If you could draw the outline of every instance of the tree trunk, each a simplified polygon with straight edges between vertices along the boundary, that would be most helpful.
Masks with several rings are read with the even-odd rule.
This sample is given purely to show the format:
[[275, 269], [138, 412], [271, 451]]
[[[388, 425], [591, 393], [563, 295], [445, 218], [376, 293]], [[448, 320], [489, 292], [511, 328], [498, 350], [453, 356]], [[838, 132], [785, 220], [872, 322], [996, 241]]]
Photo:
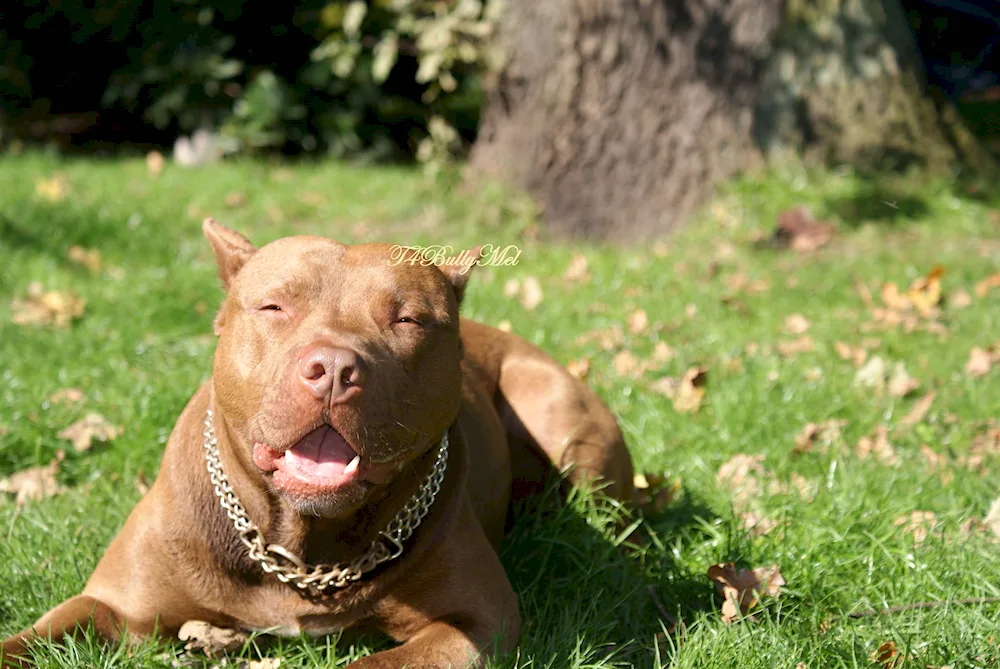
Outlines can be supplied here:
[[935, 170], [964, 165], [978, 171], [991, 169], [992, 161], [947, 102], [927, 95], [920, 59], [898, 0], [663, 0], [509, 0], [500, 33], [507, 56], [506, 67], [488, 85], [488, 98], [480, 133], [470, 157], [470, 168], [523, 186], [537, 198], [551, 230], [557, 234], [635, 242], [673, 229], [712, 192], [717, 182], [737, 172], [789, 153], [864, 169], [900, 168], [914, 164]]

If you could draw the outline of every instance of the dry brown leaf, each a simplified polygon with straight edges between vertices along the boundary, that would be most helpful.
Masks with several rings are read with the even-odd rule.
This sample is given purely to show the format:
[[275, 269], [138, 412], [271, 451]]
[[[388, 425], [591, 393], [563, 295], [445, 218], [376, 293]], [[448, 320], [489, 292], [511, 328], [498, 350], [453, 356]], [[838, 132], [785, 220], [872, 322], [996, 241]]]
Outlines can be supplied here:
[[988, 512], [983, 521], [983, 524], [991, 530], [996, 537], [1000, 538], [1000, 498], [997, 498], [992, 504]]
[[141, 468], [136, 474], [135, 485], [137, 491], [141, 496], [145, 496], [149, 491], [150, 485]]
[[812, 323], [801, 314], [793, 314], [786, 317], [784, 321], [784, 328], [787, 333], [793, 335], [801, 335], [808, 331]]
[[1000, 455], [1000, 428], [991, 420], [985, 431], [980, 432], [975, 436], [967, 454], [959, 459], [960, 463], [971, 471], [981, 471], [988, 458], [992, 459]]
[[894, 669], [903, 662], [903, 658], [893, 641], [889, 641], [882, 644], [874, 651], [869, 655], [869, 661], [879, 665], [885, 669]]
[[49, 179], [39, 179], [36, 183], [36, 192], [39, 197], [54, 202], [62, 201], [68, 193], [68, 185], [65, 179], [61, 176], [57, 176]]
[[744, 454], [737, 454], [721, 466], [717, 473], [717, 478], [720, 484], [728, 490], [735, 505], [740, 508], [746, 507], [752, 498], [758, 496], [760, 489], [758, 478], [764, 476], [764, 470], [762, 465], [765, 455], [761, 454], [751, 456]]
[[956, 291], [949, 297], [948, 304], [949, 308], [956, 310], [967, 308], [972, 302], [971, 296], [965, 291], [960, 289]]
[[63, 388], [52, 393], [46, 400], [49, 404], [68, 404], [81, 402], [85, 399], [85, 395], [80, 389], [74, 388]]
[[798, 473], [792, 473], [788, 483], [776, 480], [770, 481], [767, 488], [768, 494], [772, 495], [785, 494], [783, 495], [794, 494], [806, 502], [813, 502], [818, 491], [818, 482], [810, 481]]
[[74, 245], [69, 248], [67, 256], [71, 262], [85, 266], [91, 272], [97, 274], [100, 270], [102, 265], [100, 251], [96, 249], [86, 249], [78, 245]]
[[633, 485], [637, 492], [638, 503], [642, 507], [654, 511], [660, 511], [671, 504], [678, 496], [682, 489], [681, 481], [677, 478], [669, 482], [664, 475], [652, 474], [645, 475], [640, 473], [634, 476]]
[[853, 347], [846, 343], [841, 341], [834, 342], [834, 348], [839, 357], [844, 360], [850, 362], [856, 367], [861, 367], [864, 363], [867, 357], [868, 353], [863, 347]]
[[674, 351], [669, 345], [662, 341], [660, 341], [655, 344], [652, 356], [653, 360], [658, 363], [662, 363], [667, 362], [674, 357]]
[[944, 468], [947, 464], [947, 457], [938, 453], [925, 444], [921, 444], [920, 451], [926, 462], [928, 472], [929, 471], [936, 471]]
[[812, 367], [804, 370], [804, 378], [808, 381], [820, 381], [823, 377], [823, 371], [821, 367]]
[[925, 511], [914, 510], [908, 515], [897, 518], [894, 522], [895, 527], [901, 527], [902, 531], [913, 536], [914, 544], [921, 545], [931, 533], [940, 534], [934, 532], [937, 525], [936, 513]]
[[615, 355], [613, 361], [613, 365], [615, 372], [618, 376], [638, 376], [640, 371], [640, 364], [638, 359], [628, 350], [624, 350]]
[[91, 413], [58, 433], [59, 438], [71, 441], [75, 451], [80, 452], [89, 450], [94, 440], [104, 442], [112, 440], [122, 433], [122, 428], [111, 424], [101, 414]]
[[990, 291], [996, 288], [1000, 288], [1000, 273], [996, 273], [978, 282], [974, 288], [977, 297], [981, 298], [986, 297]]
[[608, 328], [595, 330], [583, 334], [576, 338], [575, 344], [579, 346], [583, 346], [595, 340], [602, 350], [609, 351], [617, 348], [624, 343], [624, 335], [621, 326], [614, 325]]
[[697, 315], [698, 311], [697, 305], [693, 304], [694, 303], [690, 303], [685, 306], [685, 314], [688, 319], [693, 319]]
[[707, 368], [701, 367], [690, 367], [681, 378], [667, 377], [650, 384], [650, 389], [662, 393], [672, 400], [675, 410], [682, 413], [695, 413], [699, 410], [705, 394], [707, 379]]
[[303, 191], [296, 194], [297, 199], [302, 203], [314, 207], [319, 208], [325, 206], [327, 203], [327, 198], [320, 193], [313, 191]]
[[629, 330], [632, 334], [637, 335], [642, 333], [647, 329], [649, 322], [647, 313], [643, 309], [639, 309], [630, 314], [627, 321]]
[[827, 244], [833, 237], [835, 228], [834, 224], [816, 221], [810, 209], [802, 205], [779, 213], [777, 219], [777, 229], [774, 236], [774, 241], [778, 244], [800, 252], [807, 252], [815, 250]]
[[85, 304], [83, 300], [68, 293], [63, 293], [56, 291], [45, 291], [39, 283], [35, 282], [29, 285], [25, 298], [14, 298], [11, 303], [12, 322], [19, 325], [52, 325], [56, 327], [66, 327], [76, 318], [82, 315]]
[[912, 393], [920, 386], [920, 382], [909, 375], [903, 363], [896, 363], [888, 381], [887, 388], [890, 395], [898, 397], [904, 397]]
[[760, 596], [777, 597], [785, 583], [777, 565], [769, 567], [760, 567], [752, 570], [737, 569], [734, 563], [729, 563], [712, 565], [708, 570], [707, 575], [713, 582], [719, 595], [723, 598], [722, 613], [722, 622], [731, 623], [746, 615], [758, 603]]
[[576, 378], [581, 379], [585, 379], [589, 373], [591, 366], [591, 360], [588, 358], [583, 358], [574, 360], [567, 364], [566, 368], [569, 373]]
[[248, 639], [248, 635], [240, 630], [216, 627], [204, 621], [193, 620], [183, 623], [177, 635], [180, 640], [187, 642], [184, 647], [186, 651], [201, 651], [211, 658], [218, 654], [238, 651]]
[[934, 266], [927, 276], [914, 280], [907, 291], [906, 298], [919, 313], [925, 317], [934, 316], [935, 309], [942, 299], [941, 278], [945, 272], [944, 268], [940, 266]]
[[265, 658], [259, 661], [251, 660], [248, 664], [247, 669], [279, 669], [281, 665], [281, 658]]
[[793, 340], [780, 342], [775, 346], [782, 357], [792, 357], [799, 354], [814, 351], [814, 345], [812, 339], [806, 335]]
[[872, 457], [881, 464], [890, 465], [895, 465], [898, 460], [895, 452], [888, 439], [888, 431], [886, 425], [878, 425], [874, 436], [866, 436], [861, 438], [855, 447], [854, 452], [860, 459], [865, 460]]
[[978, 347], [974, 347], [970, 352], [970, 356], [965, 368], [965, 373], [970, 376], [975, 377], [985, 376], [990, 372], [993, 361], [993, 356], [985, 349]]
[[885, 387], [887, 373], [886, 362], [879, 356], [873, 356], [864, 366], [859, 369], [855, 376], [854, 384], [861, 387], [872, 388], [879, 390]]
[[64, 451], [59, 450], [53, 460], [47, 465], [28, 468], [14, 473], [8, 477], [0, 479], [0, 493], [14, 494], [16, 507], [20, 507], [29, 501], [39, 501], [43, 499], [61, 493], [62, 489], [56, 479], [61, 463], [65, 456]]
[[752, 510], [738, 514], [744, 529], [752, 536], [763, 536], [767, 535], [778, 526], [778, 522], [768, 518], [760, 516]]
[[801, 453], [813, 451], [815, 445], [821, 445], [820, 452], [825, 452], [827, 447], [841, 439], [841, 429], [847, 425], [847, 420], [832, 419], [819, 423], [807, 423], [800, 434], [795, 438], [796, 444], [794, 452]]
[[566, 282], [573, 283], [579, 283], [586, 282], [590, 280], [589, 262], [586, 256], [578, 253], [573, 255], [567, 268], [563, 274], [563, 278]]
[[159, 176], [163, 169], [165, 164], [165, 158], [161, 152], [155, 150], [148, 152], [145, 158], [148, 173], [151, 177], [155, 178]]
[[528, 275], [524, 280], [521, 286], [519, 301], [523, 307], [529, 311], [535, 310], [543, 300], [544, 296], [541, 286], [537, 278]]
[[238, 208], [244, 206], [248, 200], [246, 193], [239, 191], [234, 191], [227, 194], [224, 201], [226, 207], [232, 209]]
[[901, 425], [905, 427], [912, 427], [922, 421], [928, 412], [932, 404], [936, 397], [936, 391], [931, 391], [922, 397], [916, 402], [911, 410], [901, 421]]

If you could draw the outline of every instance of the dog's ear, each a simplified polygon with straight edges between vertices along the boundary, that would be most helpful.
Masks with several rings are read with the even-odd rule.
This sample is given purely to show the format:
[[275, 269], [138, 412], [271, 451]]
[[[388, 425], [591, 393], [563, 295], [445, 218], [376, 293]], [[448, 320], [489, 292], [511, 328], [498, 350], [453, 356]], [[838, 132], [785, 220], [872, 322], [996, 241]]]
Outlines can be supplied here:
[[242, 235], [218, 223], [213, 218], [206, 218], [203, 223], [203, 231], [212, 248], [218, 268], [219, 275], [227, 292], [235, 276], [256, 250], [250, 241]]
[[439, 268], [451, 285], [455, 293], [458, 303], [461, 304], [468, 281], [472, 270], [478, 263], [482, 256], [482, 245], [460, 253], [458, 257], [459, 263], [451, 265], [441, 265]]

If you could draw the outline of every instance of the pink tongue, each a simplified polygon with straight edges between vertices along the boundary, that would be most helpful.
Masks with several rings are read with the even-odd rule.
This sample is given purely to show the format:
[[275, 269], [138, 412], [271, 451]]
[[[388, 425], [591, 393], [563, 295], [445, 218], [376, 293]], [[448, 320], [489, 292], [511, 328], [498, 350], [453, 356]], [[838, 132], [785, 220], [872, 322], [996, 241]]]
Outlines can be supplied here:
[[285, 452], [284, 464], [303, 473], [319, 477], [334, 478], [342, 476], [347, 465], [355, 458], [356, 454], [339, 433], [327, 425], [308, 434], [290, 449]]

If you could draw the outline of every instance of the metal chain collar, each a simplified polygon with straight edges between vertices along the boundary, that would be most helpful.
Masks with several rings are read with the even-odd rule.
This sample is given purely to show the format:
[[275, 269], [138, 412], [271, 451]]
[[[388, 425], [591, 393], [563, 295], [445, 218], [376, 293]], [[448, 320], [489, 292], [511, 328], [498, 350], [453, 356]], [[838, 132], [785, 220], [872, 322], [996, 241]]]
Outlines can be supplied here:
[[259, 563], [264, 571], [274, 575], [281, 581], [313, 594], [321, 594], [330, 587], [341, 588], [357, 580], [380, 564], [398, 558], [404, 550], [403, 544], [413, 533], [427, 515], [440, 489], [446, 471], [449, 441], [447, 430], [442, 437], [432, 469], [417, 491], [395, 515], [363, 554], [346, 563], [310, 566], [282, 547], [274, 544], [266, 545], [259, 529], [249, 518], [243, 506], [231, 486], [222, 466], [212, 420], [213, 413], [210, 408], [206, 414], [204, 425], [204, 445], [206, 464], [215, 492], [252, 560]]

